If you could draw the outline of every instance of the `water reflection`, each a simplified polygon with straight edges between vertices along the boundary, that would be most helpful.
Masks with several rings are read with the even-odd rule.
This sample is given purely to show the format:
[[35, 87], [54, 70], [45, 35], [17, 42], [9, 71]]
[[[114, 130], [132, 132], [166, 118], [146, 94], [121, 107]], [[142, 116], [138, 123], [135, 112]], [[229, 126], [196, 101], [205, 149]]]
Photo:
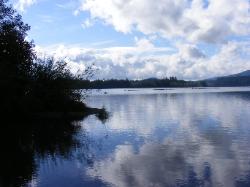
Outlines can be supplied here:
[[[135, 132], [136, 136], [143, 137], [143, 144], [136, 149], [134, 138], [129, 138], [126, 144], [116, 146], [113, 152], [109, 154], [106, 158], [96, 162], [93, 168], [89, 168], [87, 172], [90, 176], [100, 178], [111, 185], [124, 187], [133, 186], [245, 186], [250, 186], [250, 150], [249, 146], [250, 138], [250, 93], [216, 93], [210, 94], [177, 94], [165, 95], [123, 96], [112, 96], [105, 105], [114, 113], [108, 125], [110, 132], [130, 133]], [[95, 101], [96, 105], [101, 104]]]
[[152, 186], [167, 187], [178, 186], [183, 187], [208, 186], [223, 186], [227, 187], [240, 186], [250, 186], [250, 92], [240, 92], [236, 93], [194, 93], [180, 94], [110, 95], [89, 97], [87, 102], [91, 106], [100, 108], [104, 106], [111, 114], [110, 118], [104, 124], [93, 116], [78, 123], [66, 122], [44, 122], [23, 124], [17, 123], [0, 127], [0, 186], [4, 186], [67, 187], [89, 186], [148, 187]]
[[37, 171], [39, 168], [39, 161], [50, 158], [55, 159], [58, 157], [62, 157], [68, 159], [72, 158], [72, 155], [78, 147], [82, 146], [83, 142], [79, 142], [75, 135], [76, 135], [80, 128], [80, 126], [75, 123], [67, 121], [44, 121], [40, 122], [17, 122], [5, 123], [1, 125], [0, 130], [0, 146], [1, 150], [0, 159], [0, 186], [6, 187], [11, 186], [23, 186], [25, 185], [37, 177]]

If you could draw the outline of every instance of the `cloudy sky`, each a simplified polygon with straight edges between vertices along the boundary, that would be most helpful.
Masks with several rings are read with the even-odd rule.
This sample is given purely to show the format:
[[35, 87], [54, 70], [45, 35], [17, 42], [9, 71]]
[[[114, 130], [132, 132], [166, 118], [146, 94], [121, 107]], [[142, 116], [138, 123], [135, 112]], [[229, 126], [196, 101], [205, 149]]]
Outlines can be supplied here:
[[29, 39], [34, 39], [38, 55], [53, 55], [57, 58], [66, 60], [73, 71], [82, 70], [93, 63], [97, 70], [96, 78], [122, 78], [141, 79], [141, 78], [174, 76], [189, 80], [196, 80], [215, 76], [226, 75], [250, 69], [250, 0], [244, 0], [122, 0], [11, 0], [12, 5], [22, 14], [24, 19], [31, 27], [29, 34]]

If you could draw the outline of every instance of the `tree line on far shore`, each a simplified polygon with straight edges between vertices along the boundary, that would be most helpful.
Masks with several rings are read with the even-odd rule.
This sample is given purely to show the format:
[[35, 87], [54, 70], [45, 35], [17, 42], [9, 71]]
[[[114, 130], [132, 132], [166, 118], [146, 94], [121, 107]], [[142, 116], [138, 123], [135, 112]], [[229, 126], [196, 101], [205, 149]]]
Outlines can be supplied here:
[[179, 80], [175, 77], [170, 77], [162, 79], [152, 78], [140, 80], [130, 80], [126, 79], [124, 80], [120, 79], [98, 80], [89, 81], [91, 80], [76, 80], [72, 81], [71, 86], [72, 88], [77, 89], [87, 89], [85, 88], [92, 89], [99, 89], [120, 88], [154, 88], [175, 87], [202, 87], [206, 86], [206, 82], [204, 81], [191, 81]]

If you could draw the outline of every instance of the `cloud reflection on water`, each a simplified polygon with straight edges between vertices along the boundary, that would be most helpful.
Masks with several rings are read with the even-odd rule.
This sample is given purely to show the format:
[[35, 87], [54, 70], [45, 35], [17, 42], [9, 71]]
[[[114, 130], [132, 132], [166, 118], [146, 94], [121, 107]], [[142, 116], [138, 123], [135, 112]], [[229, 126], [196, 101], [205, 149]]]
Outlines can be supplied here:
[[[114, 152], [110, 153], [105, 158], [94, 163], [93, 168], [89, 168], [87, 172], [90, 176], [101, 179], [106, 183], [121, 187], [136, 186], [245, 186], [249, 185], [250, 179], [249, 175], [250, 167], [250, 150], [248, 144], [250, 141], [250, 129], [249, 125], [250, 117], [250, 101], [249, 93], [217, 93], [210, 94], [178, 94], [164, 95], [114, 96], [106, 97], [105, 101], [101, 96], [95, 98], [95, 104], [97, 105], [104, 101], [106, 106], [113, 114], [107, 125], [108, 130], [112, 133], [118, 132], [127, 133], [131, 131], [135, 132], [137, 136], [143, 137], [144, 143], [136, 151], [135, 146], [132, 142], [126, 145], [117, 145]], [[156, 141], [159, 134], [159, 129], [163, 131], [167, 129], [170, 133], [161, 138]]]

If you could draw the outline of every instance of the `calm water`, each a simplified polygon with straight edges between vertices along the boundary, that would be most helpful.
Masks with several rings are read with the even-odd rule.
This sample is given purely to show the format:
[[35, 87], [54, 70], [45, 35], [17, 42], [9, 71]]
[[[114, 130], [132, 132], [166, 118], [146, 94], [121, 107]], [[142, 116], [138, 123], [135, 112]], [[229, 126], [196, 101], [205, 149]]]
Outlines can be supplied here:
[[192, 187], [199, 186], [212, 187], [250, 186], [250, 88], [214, 88], [212, 89], [168, 89], [164, 90], [144, 89], [127, 89], [107, 90], [96, 92], [86, 100], [89, 105], [95, 107], [105, 107], [110, 113], [110, 118], [105, 122], [98, 121], [95, 116], [91, 116], [84, 120], [73, 124], [65, 122], [61, 123], [55, 122], [45, 125], [41, 123], [32, 126], [28, 125], [24, 129], [23, 125], [15, 124], [1, 131], [1, 153], [0, 186], [15, 185], [46, 187], [111, 186], [126, 187], [166, 187], [179, 186], [184, 187], [188, 186]]

